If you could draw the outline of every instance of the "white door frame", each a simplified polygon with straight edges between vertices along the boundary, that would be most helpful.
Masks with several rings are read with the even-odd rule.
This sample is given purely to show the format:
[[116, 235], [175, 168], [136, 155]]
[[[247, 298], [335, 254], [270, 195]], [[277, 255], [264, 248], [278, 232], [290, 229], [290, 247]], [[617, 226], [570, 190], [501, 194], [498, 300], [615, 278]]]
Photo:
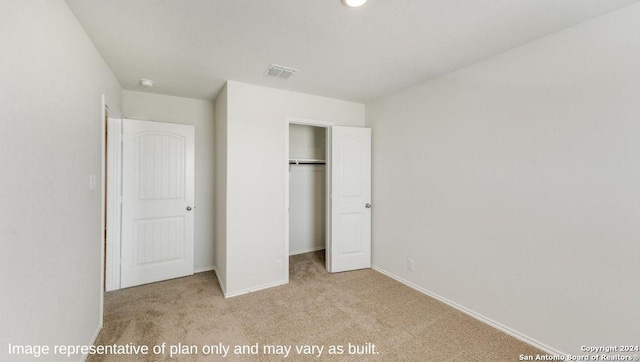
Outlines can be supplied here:
[[[106, 255], [105, 260], [106, 264], [105, 273], [105, 291], [111, 291], [120, 289], [120, 258], [121, 236], [121, 206], [122, 184], [122, 124], [123, 120], [120, 112], [106, 121], [114, 120], [107, 125], [108, 132], [106, 141], [108, 145], [106, 153], [106, 209], [108, 212], [106, 216]], [[108, 106], [110, 114], [112, 111]]]
[[[103, 325], [104, 309], [104, 291], [107, 284], [111, 282], [111, 278], [104, 273], [109, 273], [109, 269], [105, 270], [105, 265], [111, 265], [112, 260], [105, 260], [105, 247], [112, 247], [113, 237], [119, 245], [119, 233], [112, 231], [113, 223], [105, 221], [107, 216], [106, 211], [107, 203], [110, 203], [110, 210], [119, 210], [119, 207], [114, 208], [112, 201], [115, 197], [111, 194], [113, 193], [112, 176], [119, 177], [119, 175], [113, 175], [113, 170], [114, 166], [113, 162], [107, 162], [107, 113], [121, 123], [122, 118], [122, 114], [116, 106], [107, 98], [106, 94], [102, 94], [101, 100], [101, 202], [100, 225], [100, 237], [101, 241], [100, 246], [100, 273], [101, 277], [100, 282], [100, 329]], [[109, 165], [109, 174], [107, 171], [107, 165]], [[106, 235], [110, 236], [109, 240], [106, 239]], [[107, 174], [111, 176], [107, 180]], [[112, 214], [108, 218], [111, 221]]]
[[285, 165], [284, 169], [285, 175], [285, 201], [284, 205], [285, 215], [285, 230], [284, 261], [285, 283], [289, 283], [289, 253], [290, 243], [289, 226], [290, 222], [289, 211], [289, 201], [290, 197], [289, 182], [289, 125], [294, 124], [321, 127], [326, 129], [325, 160], [326, 158], [325, 175], [325, 203], [326, 207], [325, 226], [326, 230], [325, 235], [325, 243], [326, 267], [330, 271], [330, 260], [329, 253], [331, 246], [331, 220], [330, 216], [331, 210], [330, 200], [331, 184], [331, 160], [330, 156], [331, 144], [331, 128], [335, 124], [332, 122], [292, 117], [285, 117]]
[[[103, 308], [104, 292], [121, 289], [121, 259], [122, 237], [122, 186], [123, 150], [122, 146], [123, 136], [123, 114], [109, 102], [103, 93], [102, 128], [102, 204], [101, 225], [102, 235], [101, 258], [101, 315]], [[107, 110], [110, 115], [109, 119], [114, 119], [112, 126], [107, 135], [107, 123], [106, 114]], [[107, 254], [103, 254], [106, 248]], [[105, 214], [108, 207], [109, 212]]]

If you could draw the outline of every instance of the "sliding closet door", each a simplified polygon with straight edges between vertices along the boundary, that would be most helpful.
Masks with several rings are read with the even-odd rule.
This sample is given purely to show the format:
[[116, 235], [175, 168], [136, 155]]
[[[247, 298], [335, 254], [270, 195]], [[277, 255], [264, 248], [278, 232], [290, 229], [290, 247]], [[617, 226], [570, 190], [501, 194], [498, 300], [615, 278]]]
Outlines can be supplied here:
[[371, 268], [371, 130], [367, 128], [343, 127], [333, 126], [331, 133], [331, 242], [328, 265], [330, 272], [337, 272], [367, 268]]

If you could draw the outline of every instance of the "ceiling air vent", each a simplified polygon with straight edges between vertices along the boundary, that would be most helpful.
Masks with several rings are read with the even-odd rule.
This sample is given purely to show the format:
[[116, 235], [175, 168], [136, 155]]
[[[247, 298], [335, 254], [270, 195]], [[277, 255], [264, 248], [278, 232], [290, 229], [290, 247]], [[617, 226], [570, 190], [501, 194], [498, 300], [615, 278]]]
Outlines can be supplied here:
[[294, 74], [299, 71], [298, 70], [286, 67], [273, 64], [271, 64], [267, 70], [263, 73], [266, 75], [282, 79], [288, 79]]

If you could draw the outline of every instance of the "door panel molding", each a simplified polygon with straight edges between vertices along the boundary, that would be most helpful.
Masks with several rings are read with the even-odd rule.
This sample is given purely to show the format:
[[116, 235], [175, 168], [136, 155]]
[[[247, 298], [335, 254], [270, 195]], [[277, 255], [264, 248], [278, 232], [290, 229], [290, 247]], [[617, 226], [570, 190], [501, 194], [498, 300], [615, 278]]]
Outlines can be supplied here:
[[331, 222], [332, 226], [331, 243], [331, 248], [327, 255], [331, 261], [329, 272], [339, 272], [367, 268], [371, 268], [371, 140], [371, 130], [367, 128], [333, 126], [332, 130], [331, 145], [332, 175], [331, 180]]
[[122, 144], [123, 162], [122, 212], [121, 287], [127, 287], [190, 275], [194, 273], [194, 160], [194, 126], [148, 121], [141, 121], [125, 119], [123, 123], [123, 140]]

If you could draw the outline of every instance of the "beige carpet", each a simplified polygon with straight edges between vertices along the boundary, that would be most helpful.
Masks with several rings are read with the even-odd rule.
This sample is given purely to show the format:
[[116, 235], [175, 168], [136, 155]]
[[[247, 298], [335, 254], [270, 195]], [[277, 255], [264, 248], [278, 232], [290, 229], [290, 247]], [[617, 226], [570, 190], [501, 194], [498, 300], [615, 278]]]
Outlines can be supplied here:
[[[284, 360], [284, 355], [263, 354], [264, 345], [292, 346], [287, 360], [319, 360], [450, 361], [517, 361], [520, 354], [535, 355], [541, 352], [446, 305], [409, 288], [373, 270], [365, 270], [335, 274], [325, 272], [323, 251], [290, 257], [290, 284], [228, 299], [223, 298], [214, 273], [210, 272], [108, 293], [105, 298], [105, 323], [95, 345], [149, 345], [149, 355], [91, 355], [88, 361], [135, 360], [178, 360], [183, 361], [222, 360]], [[321, 357], [297, 354], [294, 346], [315, 345], [324, 347]], [[235, 345], [255, 346], [258, 342], [259, 355], [233, 355]], [[181, 355], [169, 356], [170, 345], [196, 346]], [[225, 359], [209, 347], [221, 343], [232, 348]], [[363, 355], [348, 355], [348, 343], [368, 347]], [[153, 354], [152, 347], [166, 342], [165, 354]], [[339, 346], [344, 346], [344, 355], [328, 354], [331, 345], [336, 353]], [[369, 343], [375, 344], [375, 355]]]

